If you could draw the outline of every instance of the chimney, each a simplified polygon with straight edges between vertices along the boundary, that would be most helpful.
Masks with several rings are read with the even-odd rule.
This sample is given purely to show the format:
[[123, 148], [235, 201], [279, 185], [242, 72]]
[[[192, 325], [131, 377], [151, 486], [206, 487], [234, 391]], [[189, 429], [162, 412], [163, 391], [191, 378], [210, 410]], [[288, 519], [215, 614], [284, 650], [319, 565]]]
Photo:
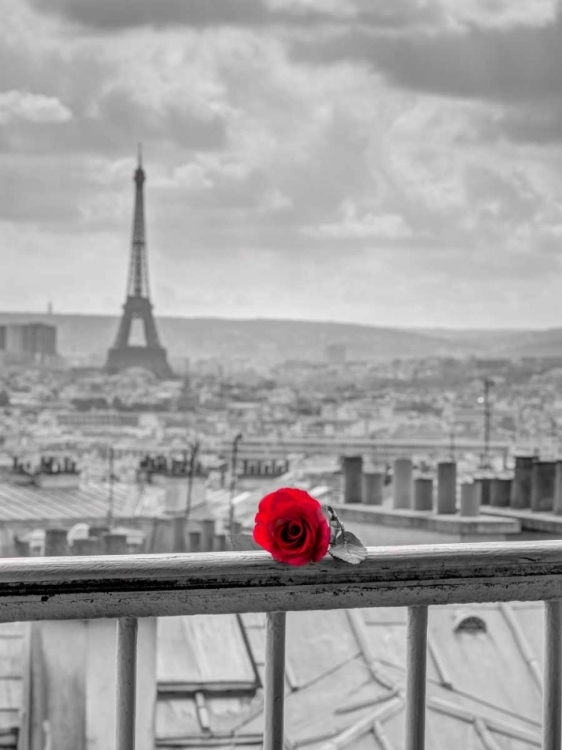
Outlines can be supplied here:
[[531, 504], [532, 470], [534, 460], [532, 456], [515, 456], [515, 468], [511, 491], [510, 506], [515, 509], [520, 509], [529, 508]]
[[408, 508], [412, 508], [413, 472], [413, 467], [411, 459], [407, 458], [397, 458], [394, 462], [393, 489], [393, 506], [395, 509]]
[[344, 484], [344, 503], [362, 503], [363, 461], [362, 456], [343, 456], [343, 462]]
[[154, 518], [152, 527], [151, 538], [147, 545], [148, 550], [153, 554], [162, 554], [169, 553], [174, 551], [174, 519], [167, 517]]
[[531, 508], [532, 512], [552, 511], [554, 504], [554, 498], [556, 462], [550, 461], [540, 461], [538, 460], [533, 463], [532, 472], [531, 501]]
[[414, 480], [414, 499], [413, 508], [417, 511], [433, 511], [433, 479], [429, 477], [419, 477]]
[[511, 494], [512, 480], [509, 478], [494, 477], [491, 482], [490, 499], [490, 506], [495, 507], [509, 507]]
[[490, 505], [491, 482], [491, 478], [487, 477], [479, 477], [474, 480], [476, 484], [478, 484], [480, 488], [480, 505]]
[[16, 557], [26, 557], [30, 556], [30, 546], [29, 541], [21, 538], [17, 536], [14, 536], [14, 549]]
[[197, 530], [193, 530], [188, 532], [188, 551], [195, 553], [202, 551], [201, 546], [201, 532]]
[[437, 471], [438, 475], [437, 500], [437, 514], [456, 514], [456, 463], [451, 461], [450, 462], [442, 462], [438, 463]]
[[123, 555], [128, 553], [127, 535], [123, 533], [110, 532], [103, 535], [104, 553], [107, 555]]
[[556, 461], [555, 480], [555, 484], [554, 503], [553, 510], [556, 515], [562, 515], [562, 461]]
[[215, 533], [215, 519], [205, 519], [201, 521], [201, 552], [209, 552], [213, 550]]
[[45, 557], [58, 556], [69, 556], [69, 551], [67, 539], [67, 530], [62, 528], [51, 528], [45, 530]]
[[90, 526], [89, 531], [89, 537], [96, 537], [101, 539], [104, 534], [109, 532], [110, 530], [108, 526]]
[[463, 517], [475, 517], [479, 515], [480, 509], [480, 502], [481, 484], [477, 482], [466, 482], [461, 484], [460, 503], [460, 515]]
[[187, 547], [186, 538], [186, 523], [185, 514], [182, 513], [175, 516], [172, 521], [173, 527], [173, 551], [176, 553], [181, 553], [186, 552]]
[[365, 472], [363, 475], [363, 503], [369, 505], [381, 505], [383, 501], [384, 473], [378, 472]]
[[89, 537], [82, 539], [76, 539], [73, 543], [71, 550], [72, 554], [78, 556], [88, 556], [99, 555], [101, 546], [99, 538], [95, 537]]

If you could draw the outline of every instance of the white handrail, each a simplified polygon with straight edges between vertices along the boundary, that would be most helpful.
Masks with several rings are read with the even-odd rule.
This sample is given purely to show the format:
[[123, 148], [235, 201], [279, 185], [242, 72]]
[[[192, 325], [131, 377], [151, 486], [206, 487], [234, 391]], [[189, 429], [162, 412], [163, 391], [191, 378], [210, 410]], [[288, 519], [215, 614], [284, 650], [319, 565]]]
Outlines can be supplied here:
[[316, 564], [298, 567], [277, 563], [265, 552], [236, 552], [169, 555], [132, 555], [87, 557], [25, 558], [4, 559], [0, 563], [0, 621], [159, 616], [207, 613], [237, 613], [389, 606], [422, 606], [456, 603], [562, 599], [562, 541], [546, 541], [534, 543], [493, 543], [371, 548], [366, 560], [356, 566], [328, 558]]

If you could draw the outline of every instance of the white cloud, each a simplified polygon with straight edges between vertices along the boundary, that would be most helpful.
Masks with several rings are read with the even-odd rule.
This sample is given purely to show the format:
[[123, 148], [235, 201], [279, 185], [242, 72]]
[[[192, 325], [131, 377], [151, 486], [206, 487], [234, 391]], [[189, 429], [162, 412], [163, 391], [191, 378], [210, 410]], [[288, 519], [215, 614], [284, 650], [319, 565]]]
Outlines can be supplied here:
[[344, 239], [379, 238], [384, 239], [393, 239], [408, 238], [412, 236], [412, 231], [402, 216], [395, 214], [382, 214], [366, 213], [359, 216], [355, 205], [352, 201], [348, 200], [342, 204], [340, 212], [342, 216], [340, 222], [329, 224], [323, 224], [318, 227], [306, 227], [302, 230], [307, 235], [318, 238], [328, 237]]
[[476, 24], [486, 27], [498, 27], [503, 28], [520, 25], [542, 25], [554, 19], [558, 5], [558, 0], [534, 0], [524, 3], [511, 0], [461, 0], [437, 0], [442, 7], [445, 14], [449, 21], [459, 25], [470, 24]]
[[293, 204], [292, 199], [278, 190], [274, 189], [269, 191], [265, 194], [260, 202], [259, 209], [265, 213], [278, 211], [290, 208]]
[[[11, 246], [10, 277], [0, 284], [0, 296], [12, 307], [19, 303], [14, 289], [28, 289], [27, 306], [42, 295], [42, 281], [26, 282], [28, 267], [17, 258], [33, 250], [38, 280], [45, 271], [58, 307], [119, 311], [125, 280], [133, 195], [132, 174], [137, 139], [145, 142], [150, 267], [157, 311], [174, 314], [235, 314], [243, 295], [246, 314], [345, 319], [368, 323], [498, 325], [558, 319], [558, 245], [562, 223], [562, 150], [554, 144], [544, 148], [500, 139], [494, 125], [506, 110], [502, 101], [462, 101], [397, 87], [372, 65], [348, 57], [333, 64], [307, 64], [292, 56], [291, 33], [306, 41], [312, 29], [231, 27], [143, 29], [69, 37], [57, 19], [48, 22], [26, 10], [22, 22], [9, 24], [11, 45], [0, 44], [0, 63], [7, 48], [13, 64], [0, 66], [0, 83], [9, 90], [0, 95], [0, 137], [14, 136], [2, 144], [0, 187], [10, 186], [0, 215], [19, 221], [0, 235]], [[496, 24], [485, 0], [447, 0], [448, 14], [460, 23]], [[189, 128], [189, 117], [200, 123], [199, 138], [218, 119], [219, 135], [204, 148], [177, 136]], [[522, 5], [497, 0], [503, 27], [522, 22]], [[344, 15], [370, 11], [372, 0], [340, 4], [330, 0], [329, 8]], [[280, 7], [327, 8], [323, 0], [269, 0]], [[394, 33], [408, 35], [407, 13], [413, 2], [401, 2], [394, 20], [406, 22]], [[538, 24], [549, 3], [538, 0], [528, 18]], [[103, 265], [92, 258], [101, 237], [107, 257]], [[108, 287], [106, 268], [120, 259]], [[171, 111], [181, 115], [168, 127], [164, 116]], [[67, 132], [73, 137], [73, 151], [64, 151]], [[58, 229], [42, 226], [58, 216]], [[72, 254], [72, 263], [65, 265], [65, 253]], [[535, 295], [542, 289], [540, 310]]]
[[36, 123], [61, 123], [72, 119], [72, 112], [55, 97], [18, 90], [0, 92], [0, 124], [16, 120], [25, 120]]

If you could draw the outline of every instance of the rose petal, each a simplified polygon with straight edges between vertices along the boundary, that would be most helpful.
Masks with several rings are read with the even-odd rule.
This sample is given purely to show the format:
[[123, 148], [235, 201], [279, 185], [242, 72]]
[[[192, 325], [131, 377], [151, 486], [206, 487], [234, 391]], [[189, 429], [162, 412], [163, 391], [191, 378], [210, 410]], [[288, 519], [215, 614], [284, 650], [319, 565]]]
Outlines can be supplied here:
[[330, 530], [319, 503], [306, 492], [296, 488], [282, 488], [267, 495], [260, 501], [255, 519], [254, 538], [258, 544], [269, 551], [276, 560], [295, 565], [302, 565], [322, 559], [328, 551], [330, 536]]

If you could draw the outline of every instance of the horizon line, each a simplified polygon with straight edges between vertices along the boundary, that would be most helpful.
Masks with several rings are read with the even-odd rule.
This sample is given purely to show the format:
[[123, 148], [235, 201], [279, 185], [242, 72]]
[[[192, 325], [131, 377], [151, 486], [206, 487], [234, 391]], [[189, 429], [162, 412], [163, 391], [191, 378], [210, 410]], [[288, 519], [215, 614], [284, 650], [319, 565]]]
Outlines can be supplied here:
[[[534, 327], [509, 327], [505, 326], [491, 327], [471, 327], [436, 325], [417, 325], [364, 323], [355, 321], [301, 318], [273, 317], [258, 316], [248, 317], [209, 315], [160, 314], [155, 316], [156, 320], [211, 320], [248, 322], [297, 323], [344, 326], [353, 326], [363, 328], [409, 331], [424, 333], [439, 332], [448, 332], [477, 333], [481, 332], [494, 333], [535, 333], [562, 330], [562, 325], [558, 325]], [[118, 313], [96, 312], [55, 311], [10, 310], [0, 310], [0, 316], [37, 316], [50, 318], [59, 317], [78, 317], [111, 318], [118, 319], [122, 316]]]

